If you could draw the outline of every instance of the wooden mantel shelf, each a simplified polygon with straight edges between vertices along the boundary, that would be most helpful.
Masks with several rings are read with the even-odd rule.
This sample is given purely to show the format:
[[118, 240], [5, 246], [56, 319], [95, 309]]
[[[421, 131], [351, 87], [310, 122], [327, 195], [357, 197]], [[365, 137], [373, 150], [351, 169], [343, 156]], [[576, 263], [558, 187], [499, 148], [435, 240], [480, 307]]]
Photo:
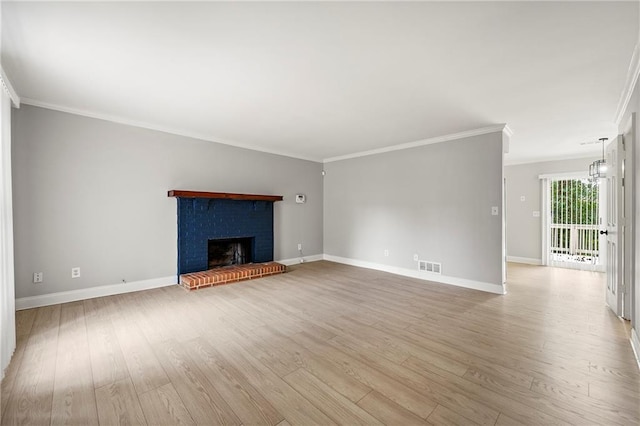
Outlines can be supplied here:
[[240, 194], [234, 193], [208, 192], [180, 190], [170, 190], [168, 193], [168, 197], [195, 198], [225, 199], [240, 200], [267, 201], [275, 202], [283, 200], [283, 196], [273, 195]]

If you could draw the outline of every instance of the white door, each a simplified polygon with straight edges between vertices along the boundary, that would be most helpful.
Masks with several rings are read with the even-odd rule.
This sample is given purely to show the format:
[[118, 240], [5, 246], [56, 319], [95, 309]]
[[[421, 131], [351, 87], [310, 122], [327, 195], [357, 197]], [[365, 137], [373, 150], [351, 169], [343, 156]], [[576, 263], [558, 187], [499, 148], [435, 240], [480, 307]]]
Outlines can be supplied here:
[[618, 316], [622, 315], [622, 286], [624, 275], [623, 266], [624, 254], [623, 249], [625, 244], [621, 240], [622, 234], [620, 230], [624, 212], [621, 203], [623, 198], [621, 172], [621, 155], [623, 155], [622, 142], [622, 137], [618, 137], [609, 144], [606, 150], [606, 158], [607, 170], [605, 179], [607, 197], [606, 206], [606, 230], [601, 230], [601, 234], [606, 234], [606, 256], [607, 260], [606, 273], [607, 278], [606, 301], [611, 310]]

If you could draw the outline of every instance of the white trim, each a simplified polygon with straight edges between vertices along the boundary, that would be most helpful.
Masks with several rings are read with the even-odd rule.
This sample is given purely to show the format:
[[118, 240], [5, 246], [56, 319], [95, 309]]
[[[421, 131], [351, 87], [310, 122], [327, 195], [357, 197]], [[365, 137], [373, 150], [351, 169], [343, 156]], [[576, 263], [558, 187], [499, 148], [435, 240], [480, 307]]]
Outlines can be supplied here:
[[589, 178], [588, 171], [584, 170], [586, 171], [566, 172], [560, 173], [542, 174], [537, 177], [540, 179], [558, 180], [577, 179]]
[[512, 137], [514, 133], [510, 127], [506, 124], [505, 124], [502, 130], [508, 138], [510, 138]]
[[545, 266], [549, 266], [550, 254], [549, 242], [550, 236], [550, 224], [552, 220], [551, 215], [551, 190], [550, 179], [540, 179], [541, 191], [541, 212], [540, 210], [541, 220], [541, 264]]
[[[112, 115], [84, 110], [41, 101], [29, 98], [19, 98], [16, 93], [14, 103], [18, 108], [21, 103], [33, 106], [86, 117], [157, 131], [236, 147], [275, 155], [284, 156], [319, 163], [325, 163], [407, 149], [437, 143], [501, 131], [507, 135], [509, 140], [514, 133], [506, 124], [497, 125], [417, 141], [339, 156], [322, 159], [304, 156], [285, 151], [271, 150], [261, 147], [230, 140], [222, 139], [214, 136], [186, 130], [149, 123]], [[508, 166], [575, 159], [590, 158], [596, 158], [597, 154], [584, 154], [557, 156], [548, 157], [517, 161], [509, 161], [508, 150], [510, 144], [506, 144], [505, 160], [503, 165]]]
[[276, 262], [280, 263], [286, 266], [294, 265], [302, 263], [319, 261], [324, 259], [324, 254], [316, 254], [318, 255], [313, 255], [295, 258], [276, 260]]
[[12, 180], [12, 161], [11, 121], [12, 111], [10, 94], [0, 89], [0, 368], [1, 376], [4, 377], [5, 371], [10, 362], [16, 347], [15, 304], [15, 281], [14, 256], [13, 209]]
[[619, 126], [620, 126], [623, 117], [633, 93], [640, 74], [640, 43], [637, 43], [634, 49], [627, 73], [627, 75], [624, 88], [621, 94], [613, 121]]
[[533, 265], [542, 265], [542, 261], [541, 259], [531, 258], [512, 256], [507, 256], [507, 262], [519, 263]]
[[[16, 310], [21, 310], [93, 298], [140, 291], [178, 284], [178, 276], [165, 277], [138, 281], [134, 282], [122, 283], [55, 293], [20, 298], [16, 299]], [[312, 262], [325, 259], [323, 254], [303, 256], [304, 262]], [[302, 263], [299, 258], [293, 258], [276, 261], [287, 266]]]
[[[159, 278], [102, 286], [21, 298], [16, 299], [16, 310], [21, 310], [88, 299], [151, 289], [174, 285], [179, 281], [177, 275]], [[506, 294], [506, 287], [502, 285], [477, 281], [397, 267], [324, 254], [318, 254], [304, 257], [304, 262], [311, 262], [325, 260], [365, 268], [378, 270], [404, 276], [484, 291], [496, 294]], [[301, 263], [299, 258], [277, 260], [287, 266]]]
[[593, 159], [600, 158], [598, 153], [587, 154], [581, 153], [582, 154], [568, 155], [556, 156], [544, 157], [540, 157], [533, 159], [517, 161], [508, 161], [508, 156], [505, 156], [505, 166], [515, 166], [520, 165], [541, 163], [561, 161], [567, 160], [586, 159]]
[[[508, 128], [505, 123], [492, 126], [451, 134], [425, 139], [386, 147], [333, 157], [328, 158], [323, 160], [323, 163], [327, 163], [378, 154], [407, 149], [438, 143], [465, 138], [497, 132], [503, 132]], [[507, 132], [511, 132], [510, 128]]]
[[506, 287], [500, 284], [489, 283], [471, 280], [426, 272], [365, 261], [324, 254], [324, 260], [370, 269], [387, 272], [398, 275], [429, 281], [436, 282], [478, 290], [496, 294], [506, 294]]
[[[508, 154], [508, 153], [510, 149], [510, 142], [513, 135], [513, 131], [507, 126], [509, 125], [505, 125], [502, 131], [503, 135], [503, 154]], [[503, 162], [504, 160], [504, 155], [503, 157]]]
[[635, 328], [631, 328], [631, 335], [630, 342], [639, 368], [640, 370], [640, 339], [637, 332]]
[[164, 277], [124, 283], [75, 290], [20, 298], [16, 299], [16, 310], [21, 310], [88, 299], [152, 289], [173, 285], [177, 285], [177, 276]]
[[0, 64], [0, 83], [6, 91], [15, 107], [18, 108], [20, 107], [21, 100], [17, 93], [14, 89], [4, 70]]
[[288, 152], [266, 149], [262, 147], [242, 143], [235, 141], [218, 138], [211, 135], [155, 124], [139, 121], [118, 116], [78, 109], [40, 101], [28, 98], [22, 98], [22, 103], [33, 106], [57, 111], [101, 120], [167, 133], [236, 147], [276, 155], [289, 157], [313, 162], [320, 163], [319, 159], [301, 156], [301, 155]]

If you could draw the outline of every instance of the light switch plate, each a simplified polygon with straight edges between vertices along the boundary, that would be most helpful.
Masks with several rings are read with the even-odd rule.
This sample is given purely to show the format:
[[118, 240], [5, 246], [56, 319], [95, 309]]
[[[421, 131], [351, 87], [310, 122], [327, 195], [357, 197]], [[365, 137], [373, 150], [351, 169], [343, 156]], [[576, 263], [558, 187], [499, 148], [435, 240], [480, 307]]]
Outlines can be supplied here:
[[526, 198], [523, 194], [520, 198], [520, 201], [523, 202], [527, 199]]
[[495, 216], [497, 216], [499, 214], [499, 210], [498, 206], [492, 206], [491, 210], [491, 214]]
[[533, 217], [540, 217], [540, 211], [533, 211]]

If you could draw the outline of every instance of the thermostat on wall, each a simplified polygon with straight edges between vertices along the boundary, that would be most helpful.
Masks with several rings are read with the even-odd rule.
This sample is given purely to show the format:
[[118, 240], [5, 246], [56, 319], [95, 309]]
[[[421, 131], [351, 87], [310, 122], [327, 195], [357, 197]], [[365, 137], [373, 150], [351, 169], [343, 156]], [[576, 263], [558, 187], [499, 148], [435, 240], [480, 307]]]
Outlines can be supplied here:
[[296, 203], [297, 203], [301, 204], [306, 202], [306, 196], [303, 194], [296, 194], [296, 198], [295, 199]]

